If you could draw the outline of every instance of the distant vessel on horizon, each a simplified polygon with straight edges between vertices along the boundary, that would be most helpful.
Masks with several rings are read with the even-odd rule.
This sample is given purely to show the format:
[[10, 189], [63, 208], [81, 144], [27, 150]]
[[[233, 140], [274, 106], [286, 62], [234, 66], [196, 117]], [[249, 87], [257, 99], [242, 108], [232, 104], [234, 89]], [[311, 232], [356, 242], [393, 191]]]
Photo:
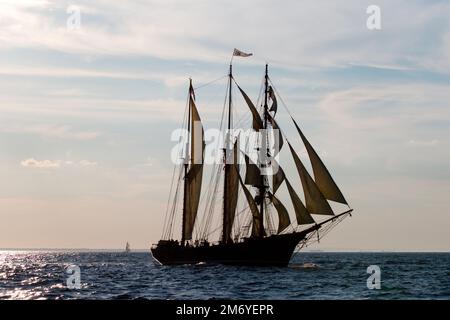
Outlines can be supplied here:
[[[226, 95], [220, 127], [226, 138], [219, 152], [223, 153], [222, 162], [214, 165], [208, 184], [204, 182], [205, 143], [203, 126], [197, 107], [194, 89], [190, 79], [184, 125], [189, 134], [187, 141], [179, 151], [179, 155], [184, 161], [175, 168], [162, 238], [158, 243], [152, 246], [151, 252], [155, 260], [164, 265], [214, 263], [241, 265], [287, 266], [294, 251], [318, 240], [353, 211], [350, 207], [322, 161], [286, 107], [287, 113], [306, 149], [314, 175], [314, 179], [308, 172], [297, 153], [275, 119], [278, 108], [278, 98], [283, 102], [269, 77], [267, 63], [257, 109], [253, 102], [237, 83], [232, 74], [232, 66], [230, 62]], [[249, 138], [242, 149], [239, 143], [239, 135], [233, 134], [235, 110], [232, 96], [234, 84], [251, 112], [246, 114], [257, 139], [251, 144]], [[287, 143], [287, 152], [292, 158], [301, 182], [305, 203], [299, 197], [289, 174], [276, 162], [275, 157]], [[347, 207], [336, 215], [328, 200]], [[174, 227], [181, 225], [181, 241], [173, 240]], [[284, 184], [289, 199], [282, 202], [279, 189]], [[211, 236], [220, 232], [218, 243], [210, 242]], [[203, 215], [198, 218], [201, 199], [204, 203]], [[235, 49], [234, 56], [251, 56]], [[181, 223], [176, 222], [181, 201]], [[245, 158], [245, 165], [239, 166], [239, 157]], [[312, 216], [331, 216], [321, 221]], [[258, 156], [255, 161], [250, 155], [253, 149]], [[295, 222], [291, 221], [289, 210], [295, 214]], [[218, 219], [214, 220], [215, 212], [222, 212]], [[283, 202], [288, 203], [292, 209], [288, 210]], [[244, 119], [238, 119], [237, 123], [242, 123]], [[240, 171], [245, 167], [245, 175]], [[244, 196], [239, 197], [240, 190]]]
[[131, 248], [129, 242], [127, 242], [125, 248], [125, 253], [129, 253], [131, 250]]

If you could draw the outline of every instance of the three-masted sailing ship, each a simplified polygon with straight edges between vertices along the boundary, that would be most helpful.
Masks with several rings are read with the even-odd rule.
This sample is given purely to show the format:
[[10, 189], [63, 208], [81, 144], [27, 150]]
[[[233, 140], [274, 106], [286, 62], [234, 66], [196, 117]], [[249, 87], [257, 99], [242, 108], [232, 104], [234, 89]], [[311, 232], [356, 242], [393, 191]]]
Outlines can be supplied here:
[[[285, 106], [297, 136], [304, 146], [312, 167], [313, 177], [308, 171], [297, 152], [275, 119], [277, 113], [279, 96], [268, 74], [268, 65], [266, 64], [259, 101], [256, 105], [234, 79], [230, 62], [225, 101], [221, 127], [225, 134], [225, 140], [219, 151], [222, 155], [220, 162], [213, 165], [209, 184], [205, 183], [204, 170], [205, 146], [204, 130], [191, 79], [189, 86], [185, 118], [185, 127], [188, 133], [187, 142], [180, 152], [180, 156], [183, 160], [174, 171], [173, 185], [168, 205], [162, 239], [150, 249], [154, 259], [165, 265], [208, 263], [269, 266], [287, 266], [296, 248], [300, 249], [319, 239], [346, 217], [351, 215], [352, 210], [323, 162]], [[256, 139], [248, 139], [242, 144], [240, 134], [233, 134], [233, 87], [237, 89], [245, 102], [252, 133], [256, 133]], [[275, 159], [284, 145], [292, 160], [301, 182], [296, 184], [293, 179]], [[181, 210], [181, 240], [173, 240], [173, 234]], [[329, 203], [346, 207], [336, 214]], [[284, 184], [287, 201], [282, 200], [283, 192], [279, 191]], [[234, 56], [250, 56], [236, 49]], [[215, 243], [210, 237], [218, 233], [219, 239]], [[202, 199], [205, 207], [201, 215], [200, 203]], [[256, 160], [250, 156], [252, 149], [257, 155]], [[303, 202], [297, 191], [303, 189]]]

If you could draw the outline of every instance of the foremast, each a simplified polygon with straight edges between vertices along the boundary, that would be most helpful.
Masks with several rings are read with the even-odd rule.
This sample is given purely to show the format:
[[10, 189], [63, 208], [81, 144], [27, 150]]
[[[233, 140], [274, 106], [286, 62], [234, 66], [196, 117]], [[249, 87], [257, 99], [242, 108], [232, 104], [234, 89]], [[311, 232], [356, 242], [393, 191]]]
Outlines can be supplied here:
[[231, 131], [232, 97], [232, 65], [230, 62], [229, 68], [229, 72], [228, 79], [229, 77], [228, 90], [228, 112], [227, 127], [225, 135], [224, 156], [224, 185], [223, 208], [222, 231], [222, 237], [221, 242], [225, 244], [230, 242], [231, 240], [229, 229], [232, 227], [228, 225], [229, 206], [229, 182], [230, 170], [232, 169], [229, 163], [228, 159], [230, 151], [231, 139]]
[[188, 133], [186, 147], [185, 145], [183, 176], [184, 179], [182, 223], [182, 229], [181, 244], [185, 245], [186, 241], [192, 240], [194, 227], [197, 216], [200, 199], [202, 184], [204, 152], [205, 147], [203, 126], [195, 102], [195, 94], [192, 85], [191, 78], [189, 83], [188, 116], [188, 121], [187, 125]]
[[268, 163], [267, 162], [268, 151], [267, 142], [267, 132], [266, 134], [268, 120], [267, 116], [268, 112], [268, 89], [269, 91], [268, 82], [268, 64], [265, 65], [264, 88], [264, 94], [263, 117], [263, 125], [261, 138], [260, 157], [260, 167], [266, 169], [264, 170], [260, 170], [262, 182], [259, 188], [259, 196], [260, 206], [259, 210], [260, 214], [259, 221], [259, 232], [258, 236], [262, 238], [265, 234], [264, 223], [264, 218], [265, 202], [267, 187], [266, 183], [267, 181], [266, 175], [262, 174], [267, 168]]

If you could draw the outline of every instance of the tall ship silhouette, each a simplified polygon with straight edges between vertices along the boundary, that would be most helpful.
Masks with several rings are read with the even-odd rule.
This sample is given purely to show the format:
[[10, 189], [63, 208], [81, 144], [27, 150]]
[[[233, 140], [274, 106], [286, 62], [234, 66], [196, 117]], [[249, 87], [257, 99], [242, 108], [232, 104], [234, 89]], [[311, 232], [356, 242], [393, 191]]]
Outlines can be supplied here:
[[[190, 80], [183, 126], [188, 134], [179, 151], [180, 164], [176, 165], [161, 240], [150, 249], [155, 261], [165, 265], [212, 263], [238, 265], [271, 266], [287, 266], [293, 253], [320, 239], [353, 211], [321, 159], [284, 103], [269, 75], [267, 63], [259, 96], [256, 104], [238, 84], [233, 75], [232, 57], [227, 78], [227, 85], [220, 126], [224, 138], [222, 143], [217, 147], [218, 161], [211, 165], [205, 164], [205, 139], [204, 126], [200, 116], [201, 108], [197, 106], [196, 93]], [[296, 137], [291, 141], [278, 122], [281, 112], [281, 105], [286, 112], [283, 116], [291, 125]], [[312, 174], [307, 169], [295, 148], [295, 144], [302, 144], [311, 164]], [[245, 124], [247, 119], [250, 134], [244, 135], [239, 125]], [[236, 117], [238, 100], [243, 104], [241, 119]], [[247, 57], [251, 55], [235, 49], [232, 56]], [[282, 153], [286, 164], [281, 165]], [[180, 238], [176, 239], [177, 232], [181, 233]]]

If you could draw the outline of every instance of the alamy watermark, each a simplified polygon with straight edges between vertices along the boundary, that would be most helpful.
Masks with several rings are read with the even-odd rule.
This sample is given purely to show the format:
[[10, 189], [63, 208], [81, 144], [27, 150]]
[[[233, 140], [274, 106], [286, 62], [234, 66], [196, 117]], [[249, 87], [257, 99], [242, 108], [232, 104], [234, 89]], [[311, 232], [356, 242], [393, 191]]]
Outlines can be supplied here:
[[69, 31], [72, 31], [81, 29], [81, 10], [79, 6], [74, 5], [70, 5], [67, 9], [66, 11], [69, 16], [66, 21], [66, 26]]
[[[254, 164], [266, 164], [260, 168], [262, 175], [271, 175], [276, 174], [278, 170], [279, 154], [282, 138], [280, 131], [272, 128], [255, 131], [251, 129], [231, 129], [224, 134], [221, 130], [215, 129], [209, 129], [204, 131], [200, 122], [194, 122], [191, 132], [193, 139], [189, 139], [189, 131], [185, 129], [177, 129], [172, 132], [171, 141], [177, 142], [171, 152], [171, 159], [174, 164], [182, 164], [188, 161], [193, 164], [203, 164], [210, 165], [226, 163], [227, 164], [245, 164], [246, 160]], [[205, 141], [205, 146], [202, 145], [202, 141]]]
[[372, 30], [381, 30], [381, 9], [379, 6], [375, 5], [371, 5], [367, 7], [366, 12], [369, 15], [366, 21], [366, 25], [367, 29]]
[[381, 270], [379, 266], [377, 265], [371, 265], [367, 267], [367, 273], [371, 275], [367, 278], [367, 282], [366, 283], [369, 290], [377, 289], [381, 289]]
[[66, 285], [68, 289], [77, 289], [77, 290], [81, 289], [81, 271], [79, 266], [75, 265], [69, 265], [66, 269], [66, 273], [69, 275], [66, 280]]

